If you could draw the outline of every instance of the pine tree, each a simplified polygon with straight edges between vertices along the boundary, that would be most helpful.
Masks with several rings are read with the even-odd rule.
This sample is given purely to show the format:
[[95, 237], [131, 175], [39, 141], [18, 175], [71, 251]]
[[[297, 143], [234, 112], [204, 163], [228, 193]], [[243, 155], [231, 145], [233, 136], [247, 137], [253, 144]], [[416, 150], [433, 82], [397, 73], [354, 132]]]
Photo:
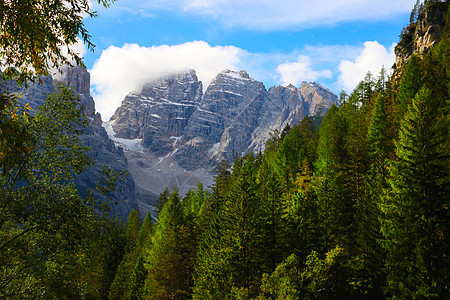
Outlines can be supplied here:
[[372, 121], [368, 129], [367, 146], [368, 159], [370, 167], [364, 181], [364, 192], [357, 206], [357, 253], [355, 254], [357, 258], [354, 265], [356, 272], [355, 277], [355, 282], [359, 282], [358, 287], [362, 293], [369, 297], [375, 298], [379, 298], [383, 296], [384, 276], [382, 270], [384, 259], [384, 252], [378, 243], [381, 237], [379, 220], [380, 212], [378, 206], [380, 202], [383, 189], [387, 187], [386, 179], [388, 170], [388, 158], [391, 150], [389, 150], [391, 142], [388, 135], [388, 120], [385, 108], [385, 100], [384, 93], [379, 93], [377, 97], [374, 112], [372, 116]]
[[421, 72], [420, 67], [420, 60], [416, 55], [412, 55], [406, 67], [403, 75], [401, 81], [398, 93], [398, 120], [401, 120], [406, 112], [409, 105], [416, 94], [419, 91], [423, 84]]
[[300, 169], [294, 182], [294, 188], [286, 194], [287, 201], [285, 211], [284, 220], [288, 237], [285, 242], [289, 252], [285, 254], [295, 253], [300, 262], [304, 263], [308, 254], [313, 250], [321, 249], [324, 235], [323, 228], [319, 222], [317, 196], [312, 183], [313, 179], [313, 174], [306, 159], [305, 159]]
[[225, 204], [222, 231], [221, 245], [226, 249], [228, 255], [225, 262], [229, 265], [231, 289], [248, 289], [250, 294], [258, 292], [259, 284], [257, 283], [262, 271], [260, 268], [264, 249], [260, 246], [261, 240], [259, 239], [261, 230], [260, 205], [260, 200], [257, 194], [258, 187], [257, 178], [257, 171], [260, 165], [260, 157], [255, 158], [251, 153], [235, 162], [232, 177], [233, 182], [232, 189], [232, 195]]
[[163, 192], [159, 195], [157, 203], [157, 212], [159, 213], [162, 209], [165, 204], [168, 200], [169, 198], [170, 192], [168, 187], [166, 187]]
[[111, 299], [126, 299], [130, 283], [131, 276], [134, 270], [136, 261], [139, 255], [137, 249], [139, 228], [141, 227], [141, 223], [139, 209], [131, 211], [126, 223], [125, 232], [126, 244], [125, 249], [125, 253], [116, 272], [116, 274], [110, 288], [109, 297]]
[[143, 288], [145, 281], [146, 277], [148, 273], [147, 269], [145, 268], [143, 256], [141, 254], [138, 258], [133, 272], [129, 280], [126, 293], [126, 299], [134, 300], [143, 299], [143, 295], [144, 293]]
[[258, 180], [260, 183], [260, 187], [258, 190], [258, 197], [260, 198], [261, 222], [262, 226], [261, 230], [262, 246], [265, 250], [263, 254], [265, 256], [261, 268], [263, 272], [273, 272], [277, 264], [281, 262], [285, 251], [286, 229], [284, 217], [286, 205], [282, 194], [282, 188], [277, 176], [270, 167], [267, 161], [263, 160], [263, 161], [258, 173]]
[[326, 235], [325, 240], [325, 252], [334, 247], [337, 243], [343, 246], [348, 246], [353, 243], [354, 232], [354, 212], [355, 204], [353, 201], [353, 191], [348, 194], [350, 186], [347, 184], [348, 178], [347, 178], [349, 163], [349, 155], [346, 145], [348, 130], [348, 125], [347, 121], [338, 108], [333, 106], [329, 111], [320, 127], [320, 133], [318, 152], [319, 157], [317, 161], [317, 175], [318, 195], [320, 222], [324, 227], [323, 231]]
[[448, 286], [450, 272], [449, 268], [448, 253], [449, 216], [448, 209], [449, 202], [448, 193], [448, 146], [448, 117], [442, 114], [442, 107], [439, 100], [432, 98], [428, 89], [422, 88], [412, 101], [402, 122], [399, 141], [395, 144], [398, 160], [391, 163], [389, 184], [391, 188], [388, 192], [381, 207], [384, 215], [381, 220], [382, 232], [384, 237], [383, 246], [387, 252], [386, 266], [388, 289], [393, 296], [399, 298], [426, 298], [435, 297], [446, 298], [450, 296]]
[[216, 175], [212, 195], [206, 199], [204, 206], [203, 212], [199, 219], [198, 223], [200, 228], [195, 270], [193, 294], [195, 298], [202, 299], [224, 299], [228, 286], [228, 279], [227, 281], [228, 271], [226, 261], [227, 253], [227, 249], [221, 247], [221, 242], [223, 233], [222, 229], [224, 225], [224, 216], [223, 211], [226, 203], [231, 193], [231, 164], [227, 161], [221, 161], [216, 168]]
[[153, 228], [152, 217], [150, 211], [148, 211], [144, 220], [138, 232], [137, 243], [138, 249], [141, 251], [145, 245], [148, 239], [153, 233]]
[[183, 239], [183, 219], [180, 206], [180, 197], [176, 189], [170, 195], [159, 215], [156, 225], [155, 232], [152, 237], [151, 244], [147, 246], [148, 251], [145, 255], [145, 264], [148, 274], [145, 281], [144, 290], [144, 297], [150, 299], [167, 299], [182, 298], [189, 294], [189, 290], [186, 271], [183, 255], [185, 242]]

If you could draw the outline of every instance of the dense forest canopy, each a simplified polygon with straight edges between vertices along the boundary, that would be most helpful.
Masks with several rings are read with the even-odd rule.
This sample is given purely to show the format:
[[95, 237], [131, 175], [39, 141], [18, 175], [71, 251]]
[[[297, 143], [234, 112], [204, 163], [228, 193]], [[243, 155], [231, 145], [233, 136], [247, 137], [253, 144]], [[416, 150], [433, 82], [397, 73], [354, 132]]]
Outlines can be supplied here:
[[[202, 185], [182, 198], [177, 191], [163, 193], [160, 197], [161, 209], [157, 220], [152, 228], [145, 221], [140, 230], [150, 232], [143, 245], [141, 238], [133, 240], [139, 245], [128, 250], [118, 270], [109, 295], [112, 299], [241, 299], [442, 299], [450, 297], [449, 240], [449, 135], [449, 68], [450, 46], [448, 20], [448, 4], [438, 1], [418, 2], [411, 15], [411, 23], [401, 34], [397, 52], [410, 51], [406, 63], [397, 65], [392, 78], [382, 69], [379, 75], [368, 74], [351, 94], [341, 93], [340, 105], [330, 109], [317, 130], [308, 116], [296, 125], [272, 136], [264, 153], [236, 158], [232, 166], [226, 162], [218, 165], [215, 182], [210, 193]], [[415, 25], [425, 20], [436, 11], [442, 11], [446, 20], [433, 20], [444, 25], [440, 41], [425, 53], [414, 52]], [[128, 221], [127, 228], [134, 228], [135, 237], [139, 231], [134, 217]]]
[[[95, 199], [96, 192], [109, 193], [118, 175], [105, 169], [105, 179], [86, 197], [80, 197], [73, 183], [73, 176], [90, 165], [86, 150], [76, 137], [87, 122], [72, 92], [62, 86], [34, 116], [29, 114], [27, 106], [19, 106], [16, 97], [2, 90], [0, 113], [0, 298], [25, 299], [287, 299], [450, 299], [449, 240], [449, 106], [450, 78], [449, 63], [450, 51], [448, 2], [426, 1], [415, 5], [407, 31], [401, 31], [399, 47], [413, 47], [416, 24], [424, 20], [429, 10], [443, 10], [445, 18], [439, 42], [425, 53], [411, 52], [405, 64], [397, 65], [392, 78], [383, 70], [377, 75], [368, 73], [351, 94], [341, 93], [340, 105], [331, 107], [318, 128], [308, 116], [293, 127], [272, 135], [263, 153], [236, 157], [232, 165], [225, 161], [217, 165], [215, 183], [209, 190], [201, 184], [184, 196], [168, 189], [160, 195], [156, 222], [148, 214], [142, 222], [139, 210], [133, 211], [124, 225], [110, 215], [105, 205]], [[10, 32], [2, 30], [1, 55], [11, 56], [7, 43], [16, 43], [25, 56], [18, 58], [16, 68], [34, 67], [37, 75], [46, 73], [51, 66], [39, 58], [48, 51], [60, 51], [55, 47], [60, 42], [67, 46], [78, 35], [88, 37], [77, 14], [90, 7], [84, 1], [68, 1], [81, 9], [68, 24], [70, 31], [55, 39], [52, 34], [34, 51], [34, 41], [9, 39]], [[23, 32], [31, 29], [23, 22], [11, 23], [13, 14], [5, 13], [1, 24], [24, 25]], [[56, 16], [69, 9], [55, 0]], [[28, 8], [41, 1], [18, 1]], [[9, 10], [11, 2], [1, 2], [0, 11]], [[18, 80], [34, 77], [26, 74]]]

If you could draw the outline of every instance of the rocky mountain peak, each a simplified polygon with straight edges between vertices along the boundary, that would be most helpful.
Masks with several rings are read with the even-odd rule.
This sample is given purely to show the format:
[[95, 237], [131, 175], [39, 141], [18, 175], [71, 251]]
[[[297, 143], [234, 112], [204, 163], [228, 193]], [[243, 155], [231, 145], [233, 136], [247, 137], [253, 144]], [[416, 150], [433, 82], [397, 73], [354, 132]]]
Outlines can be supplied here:
[[71, 88], [75, 93], [79, 95], [80, 103], [84, 110], [87, 115], [93, 117], [95, 113], [95, 104], [93, 99], [90, 94], [90, 73], [84, 68], [78, 66], [74, 67], [69, 67], [65, 68], [64, 73], [63, 79], [53, 79], [53, 84], [56, 89], [57, 84], [60, 83]]
[[297, 90], [297, 86], [296, 88], [293, 84], [288, 84], [290, 85], [286, 86], [286, 88], [292, 90], [296, 91]]
[[304, 100], [307, 105], [308, 115], [313, 116], [324, 116], [328, 110], [333, 104], [338, 105], [338, 97], [327, 88], [317, 83], [313, 82], [309, 82], [303, 81], [300, 88], [300, 93]]
[[177, 186], [182, 194], [195, 187], [200, 179], [206, 185], [212, 183], [212, 171], [217, 162], [221, 160], [232, 161], [236, 153], [240, 155], [250, 152], [256, 153], [264, 150], [265, 144], [274, 130], [281, 132], [287, 125], [298, 124], [305, 116], [324, 115], [331, 105], [337, 103], [337, 96], [319, 84], [303, 82], [299, 89], [293, 85], [272, 87], [267, 91], [263, 83], [251, 78], [247, 72], [226, 70], [221, 72], [213, 79], [204, 93], [194, 71], [190, 70], [183, 73], [172, 74], [146, 84], [141, 92], [129, 93], [108, 123], [110, 136], [119, 144], [124, 146], [131, 173], [142, 195], [158, 195], [167, 186]]
[[250, 79], [250, 77], [248, 73], [244, 70], [243, 70], [239, 72], [239, 74], [242, 78], [249, 79]]
[[211, 83], [212, 85], [217, 84], [217, 81], [222, 84], [227, 81], [234, 83], [240, 82], [242, 83], [247, 80], [255, 81], [254, 79], [250, 78], [249, 74], [244, 70], [239, 71], [239, 72], [227, 69], [221, 72], [213, 79]]

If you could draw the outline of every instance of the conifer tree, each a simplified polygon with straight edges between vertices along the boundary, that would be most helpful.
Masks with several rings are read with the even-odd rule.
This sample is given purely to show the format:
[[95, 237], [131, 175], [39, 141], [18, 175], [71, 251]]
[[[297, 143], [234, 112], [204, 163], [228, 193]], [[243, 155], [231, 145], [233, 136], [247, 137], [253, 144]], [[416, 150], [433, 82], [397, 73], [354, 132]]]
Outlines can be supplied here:
[[232, 197], [229, 198], [224, 207], [224, 216], [223, 220], [221, 245], [226, 249], [227, 253], [226, 262], [229, 266], [230, 274], [231, 288], [242, 289], [248, 289], [250, 294], [256, 293], [259, 286], [257, 282], [261, 273], [260, 266], [262, 262], [262, 255], [264, 250], [260, 246], [261, 240], [259, 239], [261, 230], [260, 205], [260, 200], [257, 194], [258, 185], [257, 180], [257, 171], [260, 165], [260, 157], [255, 158], [252, 154], [248, 154], [234, 163], [234, 168], [232, 176], [233, 183], [232, 188]]
[[349, 186], [345, 183], [346, 179], [347, 169], [349, 165], [349, 155], [346, 148], [346, 142], [348, 129], [348, 125], [346, 120], [339, 109], [333, 105], [321, 124], [319, 141], [317, 166], [319, 214], [321, 219], [320, 223], [324, 226], [325, 240], [324, 248], [328, 251], [338, 243], [342, 246], [352, 244], [351, 242], [354, 232], [354, 205], [346, 190]]
[[437, 297], [444, 298], [449, 297], [448, 284], [449, 280], [448, 241], [449, 228], [448, 207], [449, 202], [448, 193], [448, 146], [448, 117], [442, 114], [442, 107], [439, 100], [432, 98], [429, 89], [422, 88], [412, 101], [401, 125], [400, 137], [396, 145], [396, 152], [398, 160], [391, 163], [389, 184], [390, 188], [382, 204], [383, 219], [381, 219], [382, 231], [384, 237], [383, 246], [387, 252], [386, 265], [388, 290], [395, 298], [424, 298]]
[[402, 119], [407, 110], [409, 105], [416, 94], [419, 91], [423, 84], [420, 67], [420, 59], [416, 55], [412, 55], [406, 67], [403, 75], [401, 81], [398, 92], [398, 120]]
[[202, 299], [221, 299], [225, 298], [228, 285], [227, 277], [228, 273], [226, 262], [226, 257], [227, 249], [220, 247], [223, 233], [224, 219], [223, 210], [231, 192], [231, 164], [227, 161], [221, 161], [216, 168], [215, 185], [214, 183], [212, 195], [205, 200], [203, 212], [198, 222], [201, 229], [199, 233], [199, 243], [197, 251], [193, 293], [195, 298]]
[[126, 244], [125, 249], [125, 253], [117, 270], [114, 280], [111, 285], [109, 295], [109, 299], [126, 299], [127, 297], [131, 277], [133, 273], [135, 266], [136, 261], [139, 255], [137, 249], [139, 228], [141, 227], [141, 221], [138, 207], [136, 210], [131, 211], [126, 224], [125, 232]]
[[153, 233], [153, 228], [152, 217], [150, 211], [148, 211], [144, 220], [138, 232], [137, 243], [138, 249], [142, 250], [151, 234]]
[[148, 274], [145, 281], [144, 290], [144, 297], [150, 299], [162, 299], [169, 298], [169, 299], [186, 297], [189, 293], [189, 289], [186, 278], [186, 269], [183, 263], [184, 242], [182, 232], [183, 225], [182, 220], [180, 197], [176, 189], [170, 195], [159, 215], [156, 225], [155, 231], [145, 257], [145, 263]]
[[321, 249], [324, 235], [321, 224], [319, 222], [317, 196], [312, 184], [313, 178], [313, 174], [306, 159], [305, 159], [298, 173], [294, 184], [294, 188], [286, 195], [287, 201], [285, 212], [284, 221], [288, 237], [285, 242], [288, 245], [289, 253], [294, 253], [301, 263], [305, 263], [306, 257], [312, 250]]
[[359, 282], [358, 287], [361, 293], [373, 298], [378, 298], [383, 296], [384, 276], [382, 270], [384, 259], [384, 254], [383, 250], [378, 243], [381, 237], [379, 219], [380, 214], [378, 206], [380, 202], [383, 189], [387, 187], [386, 179], [388, 168], [389, 146], [391, 142], [388, 135], [388, 121], [385, 109], [385, 98], [383, 91], [377, 95], [374, 112], [372, 116], [372, 120], [368, 130], [367, 145], [367, 150], [369, 165], [369, 169], [367, 174], [364, 179], [364, 192], [360, 200], [357, 205], [357, 242], [356, 263], [354, 264], [355, 274], [355, 282]]
[[286, 206], [283, 195], [283, 191], [278, 178], [271, 168], [266, 160], [263, 160], [261, 167], [259, 168], [258, 177], [260, 184], [258, 191], [258, 197], [260, 198], [261, 222], [262, 226], [261, 230], [262, 246], [265, 250], [263, 254], [265, 257], [263, 258], [264, 262], [261, 266], [262, 272], [273, 272], [277, 264], [281, 262], [282, 260], [286, 240], [287, 230], [284, 217]]

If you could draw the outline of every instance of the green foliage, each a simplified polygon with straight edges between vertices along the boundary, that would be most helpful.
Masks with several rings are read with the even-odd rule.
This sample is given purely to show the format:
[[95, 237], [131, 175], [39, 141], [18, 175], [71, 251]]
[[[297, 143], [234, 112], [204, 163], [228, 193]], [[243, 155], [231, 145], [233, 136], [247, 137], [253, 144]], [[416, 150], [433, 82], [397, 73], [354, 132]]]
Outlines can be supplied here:
[[449, 298], [449, 283], [448, 238], [449, 233], [448, 164], [449, 153], [448, 124], [449, 79], [448, 56], [448, 35], [429, 54], [411, 58], [405, 70], [398, 69], [392, 80], [387, 77], [383, 69], [377, 79], [369, 73], [350, 95], [342, 94], [340, 106], [332, 106], [316, 131], [313, 119], [306, 118], [299, 124], [280, 132], [274, 132], [267, 143], [264, 154], [236, 158], [233, 164], [222, 162], [217, 165], [215, 182], [209, 194], [200, 183], [197, 190], [191, 191], [181, 200], [176, 191], [162, 193], [159, 218], [145, 243], [138, 233], [138, 245], [145, 245], [140, 257], [135, 261], [126, 297], [137, 299], [318, 299], [384, 299]]
[[337, 246], [325, 254], [325, 258], [321, 259], [318, 253], [314, 251], [308, 256], [305, 264], [305, 268], [301, 274], [301, 281], [305, 299], [326, 299], [333, 298], [340, 299], [348, 297], [349, 293], [346, 289], [347, 285], [345, 281], [346, 269], [343, 263], [344, 249], [339, 246]]
[[288, 190], [292, 186], [292, 182], [295, 178], [297, 172], [305, 158], [312, 168], [312, 166], [315, 160], [316, 152], [315, 146], [316, 148], [314, 129], [311, 119], [305, 117], [300, 124], [295, 126], [289, 130], [289, 134], [284, 137], [281, 142], [275, 158], [275, 163], [274, 167], [280, 178], [280, 182], [282, 183], [285, 190]]
[[[181, 201], [176, 193], [162, 195], [166, 203], [162, 209], [153, 235], [145, 247], [144, 266], [135, 264], [134, 283], [147, 274], [143, 288], [133, 288], [137, 294], [150, 299], [170, 298], [221, 299], [324, 299], [445, 298], [448, 294], [448, 181], [448, 70], [444, 63], [447, 59], [445, 39], [432, 53], [410, 64], [397, 85], [387, 78], [383, 70], [377, 79], [369, 73], [348, 98], [344, 95], [340, 107], [333, 106], [323, 120], [317, 134], [309, 117], [281, 134], [276, 131], [268, 142], [264, 155], [249, 155], [235, 160], [233, 167], [225, 161], [218, 165], [216, 179], [210, 195], [201, 184]], [[408, 90], [407, 86], [416, 80], [417, 75], [423, 88], [417, 91]], [[403, 104], [407, 110], [401, 113]]]
[[[114, 226], [105, 226], [109, 214], [105, 211], [95, 212], [102, 208], [91, 194], [81, 199], [73, 183], [73, 176], [85, 170], [91, 162], [85, 154], [87, 150], [77, 138], [86, 122], [72, 91], [61, 87], [59, 92], [49, 96], [48, 101], [32, 117], [27, 115], [20, 120], [27, 129], [26, 141], [19, 143], [26, 146], [26, 154], [13, 163], [7, 153], [1, 163], [0, 191], [2, 195], [0, 205], [0, 231], [1, 243], [0, 296], [11, 298], [30, 298], [73, 297], [90, 293], [86, 284], [91, 275], [101, 281], [100, 285], [104, 287], [108, 285], [108, 274], [94, 276], [88, 265], [94, 262], [103, 266], [99, 261], [95, 262], [90, 253], [108, 240], [108, 235], [116, 231]], [[109, 254], [103, 257], [108, 260]]]
[[448, 218], [448, 164], [448, 147], [443, 147], [448, 140], [448, 117], [443, 118], [440, 103], [431, 97], [430, 91], [423, 87], [414, 98], [401, 125], [400, 138], [396, 145], [396, 153], [399, 160], [391, 162], [390, 177], [389, 182], [391, 187], [382, 205], [383, 216], [382, 221], [382, 231], [384, 238], [383, 246], [387, 251], [386, 266], [387, 270], [388, 290], [396, 297], [438, 297], [449, 293], [445, 289], [448, 279], [449, 272], [447, 259], [443, 256], [446, 247], [449, 227]]
[[[109, 299], [123, 299], [127, 298], [131, 285], [132, 276], [135, 270], [135, 266], [140, 254], [140, 250], [138, 247], [138, 235], [141, 227], [141, 223], [139, 209], [137, 209], [132, 211], [128, 217], [125, 229], [125, 236], [126, 242], [124, 255], [117, 270], [113, 281], [110, 288], [109, 295]], [[137, 285], [138, 281], [133, 284]], [[142, 272], [139, 268], [138, 272]]]
[[[51, 68], [60, 68], [72, 60], [82, 66], [82, 58], [79, 54], [69, 47], [77, 42], [78, 36], [87, 45], [88, 49], [93, 50], [94, 46], [91, 41], [91, 37], [83, 24], [84, 17], [97, 17], [96, 12], [91, 9], [91, 4], [88, 0], [64, 1], [54, 1], [50, 3], [43, 1], [23, 0], [25, 1], [1, 1], [0, 6], [0, 46], [1, 66], [9, 66], [2, 76], [9, 79], [15, 78], [20, 84], [41, 75], [48, 75]], [[97, 0], [96, 2], [106, 7], [115, 0]]]
[[299, 261], [295, 254], [291, 254], [286, 260], [279, 264], [276, 268], [270, 275], [265, 273], [262, 278], [261, 290], [262, 292], [258, 299], [299, 299], [301, 294], [299, 284], [301, 281], [301, 271], [299, 268]]
[[144, 289], [146, 298], [153, 299], [174, 298], [185, 297], [189, 292], [186, 279], [187, 271], [184, 267], [184, 253], [188, 245], [184, 240], [189, 238], [189, 232], [185, 231], [182, 225], [181, 205], [178, 191], [173, 191], [170, 195], [168, 200], [160, 213], [157, 221], [154, 235], [152, 236], [151, 243], [147, 249], [145, 262], [146, 267], [149, 272], [145, 281]]
[[401, 120], [412, 100], [423, 84], [422, 79], [422, 73], [420, 69], [420, 60], [416, 55], [412, 55], [406, 67], [404, 75], [402, 77], [398, 93], [398, 116], [399, 120]]

